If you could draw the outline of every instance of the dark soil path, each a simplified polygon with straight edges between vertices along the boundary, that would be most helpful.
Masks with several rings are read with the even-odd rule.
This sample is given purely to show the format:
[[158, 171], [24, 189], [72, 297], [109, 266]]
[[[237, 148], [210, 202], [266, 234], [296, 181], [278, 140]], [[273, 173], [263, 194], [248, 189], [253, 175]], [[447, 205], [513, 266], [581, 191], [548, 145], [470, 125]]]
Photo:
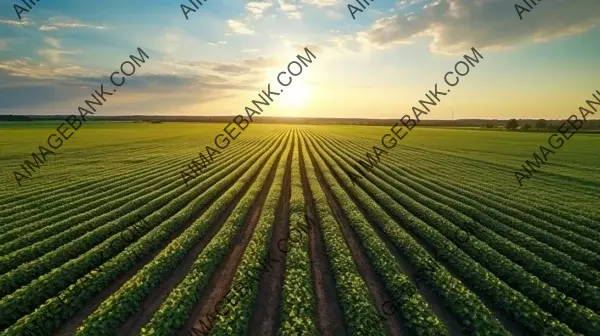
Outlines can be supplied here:
[[[235, 245], [226, 257], [218, 271], [213, 274], [209, 285], [201, 297], [198, 303], [193, 310], [184, 326], [180, 331], [179, 335], [187, 335], [189, 330], [195, 327], [202, 331], [203, 329], [198, 322], [201, 318], [206, 320], [205, 315], [214, 313], [215, 305], [224, 298], [228, 291], [244, 252], [251, 238], [255, 228], [259, 220], [263, 206], [275, 176], [277, 162], [270, 171], [264, 186], [253, 204], [249, 214], [244, 228], [236, 236], [235, 241]], [[278, 156], [277, 160], [281, 159], [282, 151]], [[288, 147], [288, 139], [284, 145]], [[252, 185], [253, 181], [248, 185]]]
[[[350, 250], [354, 261], [361, 276], [365, 281], [376, 307], [377, 311], [381, 314], [383, 306], [385, 302], [394, 302], [393, 298], [389, 295], [385, 289], [385, 285], [374, 269], [362, 248], [360, 244], [360, 240], [352, 229], [347, 218], [339, 205], [336, 201], [329, 187], [324, 179], [321, 171], [314, 159], [314, 154], [309, 150], [307, 150], [316, 172], [317, 178], [321, 187], [325, 193], [329, 206], [337, 221], [342, 232], [347, 245]], [[402, 324], [398, 314], [392, 314], [382, 321], [386, 328], [389, 335], [409, 335], [408, 331]]]

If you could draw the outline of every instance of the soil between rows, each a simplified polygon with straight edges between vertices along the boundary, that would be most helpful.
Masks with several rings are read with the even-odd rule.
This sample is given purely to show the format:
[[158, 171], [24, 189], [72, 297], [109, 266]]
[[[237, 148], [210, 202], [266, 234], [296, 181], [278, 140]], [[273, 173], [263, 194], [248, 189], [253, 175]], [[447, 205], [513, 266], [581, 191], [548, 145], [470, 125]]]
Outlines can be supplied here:
[[[502, 309], [496, 305], [490, 297], [474, 288], [473, 286], [466, 282], [461, 280], [462, 278], [460, 274], [446, 262], [440, 258], [437, 257], [436, 250], [430, 243], [405, 226], [401, 217], [385, 208], [386, 207], [381, 207], [388, 215], [392, 219], [418, 242], [429, 254], [434, 259], [441, 265], [455, 278], [460, 280], [465, 287], [477, 295], [484, 304], [493, 314], [503, 326], [507, 330], [513, 335], [519, 336], [523, 335], [527, 335], [527, 333], [523, 327], [515, 321], [506, 313]], [[364, 190], [371, 198], [373, 196], [366, 190]]]
[[249, 334], [254, 335], [275, 335], [280, 323], [279, 314], [279, 309], [281, 300], [286, 260], [286, 256], [280, 252], [277, 243], [281, 240], [285, 240], [289, 232], [289, 203], [291, 195], [291, 166], [293, 151], [295, 144], [295, 139], [292, 138], [291, 148], [287, 158], [282, 191], [276, 211], [272, 236], [268, 246], [269, 256], [280, 261], [272, 263], [272, 267], [268, 273], [262, 272], [257, 296], [249, 323]]
[[[354, 262], [361, 276], [364, 280], [368, 288], [375, 305], [376, 310], [381, 314], [381, 308], [385, 302], [394, 302], [393, 298], [389, 295], [385, 289], [385, 285], [371, 264], [360, 244], [360, 240], [352, 229], [347, 218], [341, 209], [329, 187], [324, 179], [323, 175], [314, 158], [314, 154], [307, 148], [307, 152], [313, 164], [320, 185], [326, 196], [330, 208], [342, 232], [345, 241], [351, 253]], [[383, 323], [387, 330], [389, 335], [409, 335], [408, 330], [402, 324], [398, 314], [391, 314]]]
[[323, 160], [340, 186], [346, 193], [367, 220], [380, 239], [384, 242], [388, 249], [396, 259], [402, 271], [416, 287], [427, 302], [430, 308], [434, 313], [444, 324], [450, 333], [450, 335], [454, 335], [458, 336], [463, 335], [462, 328], [456, 317], [451, 313], [443, 303], [443, 299], [428, 286], [418, 286], [414, 278], [415, 272], [408, 258], [401, 253], [377, 224], [372, 223], [370, 220], [371, 216], [365, 210], [355, 196], [345, 187], [337, 174], [332, 169], [330, 164], [323, 157]]
[[[245, 250], [251, 238], [255, 228], [259, 220], [262, 209], [270, 188], [274, 179], [277, 163], [276, 161], [270, 171], [264, 186], [253, 203], [244, 228], [236, 234], [235, 242], [237, 243], [225, 258], [223, 264], [212, 277], [209, 285], [202, 295], [197, 305], [195, 306], [186, 323], [180, 330], [179, 335], [187, 335], [188, 331], [194, 327], [200, 330], [204, 329], [199, 323], [200, 319], [206, 320], [206, 314], [213, 313], [215, 305], [224, 298], [229, 289]], [[260, 172], [260, 169], [251, 181], [248, 186], [252, 184]], [[280, 160], [284, 149], [282, 149], [277, 160]], [[289, 144], [287, 139], [284, 148]], [[241, 196], [247, 193], [245, 189]], [[229, 215], [223, 220], [223, 223]], [[260, 168], [264, 169], [264, 165]]]
[[[177, 230], [171, 235], [168, 241], [161, 245], [161, 247], [140, 260], [134, 267], [114, 280], [110, 282], [109, 286], [96, 295], [90, 302], [68, 321], [62, 324], [53, 334], [55, 336], [62, 336], [73, 335], [77, 329], [87, 317], [95, 311], [100, 305], [104, 301], [147, 264], [153, 260], [163, 249], [181, 234], [209, 208], [212, 202], [204, 206], [194, 214]], [[199, 245], [203, 248], [218, 231], [224, 222], [222, 219], [223, 213], [217, 220], [216, 225], [211, 226], [207, 233], [205, 238], [187, 254], [195, 252]], [[141, 317], [140, 315], [145, 309], [145, 305], [150, 305], [151, 303], [144, 300], [140, 311], [125, 321], [124, 326], [126, 325], [132, 329], [136, 326], [130, 322]], [[224, 213], [231, 213], [234, 207], [251, 184], [248, 184], [228, 207]], [[177, 272], [179, 268], [188, 261], [187, 256], [183, 263], [173, 272]], [[230, 187], [236, 181], [232, 181]], [[144, 318], [149, 320], [151, 316]], [[163, 283], [159, 288], [165, 284]]]
[[303, 146], [299, 147], [301, 180], [305, 202], [305, 206], [309, 216], [316, 221], [316, 226], [310, 231], [310, 235], [309, 255], [311, 260], [313, 284], [316, 298], [317, 324], [320, 335], [340, 335], [344, 336], [348, 334], [345, 329], [344, 316], [340, 304], [335, 285], [331, 264], [326, 253], [323, 237], [321, 230], [321, 222], [317, 215], [313, 197], [309, 186], [303, 154]]

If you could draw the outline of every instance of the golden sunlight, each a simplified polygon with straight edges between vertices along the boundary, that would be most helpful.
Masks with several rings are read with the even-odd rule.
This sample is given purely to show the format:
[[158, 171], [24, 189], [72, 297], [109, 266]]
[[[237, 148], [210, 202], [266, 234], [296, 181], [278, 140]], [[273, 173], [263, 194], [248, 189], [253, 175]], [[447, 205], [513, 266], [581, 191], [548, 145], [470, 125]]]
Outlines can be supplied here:
[[280, 102], [282, 107], [286, 109], [299, 109], [305, 107], [309, 102], [312, 95], [312, 91], [310, 87], [296, 77], [293, 83], [287, 87], [282, 90]]

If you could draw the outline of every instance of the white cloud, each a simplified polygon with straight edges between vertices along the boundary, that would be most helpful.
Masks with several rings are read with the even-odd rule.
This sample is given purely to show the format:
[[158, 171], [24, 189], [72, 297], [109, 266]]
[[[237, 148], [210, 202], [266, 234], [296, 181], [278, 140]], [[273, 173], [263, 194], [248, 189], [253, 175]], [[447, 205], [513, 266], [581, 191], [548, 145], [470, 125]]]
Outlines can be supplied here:
[[58, 27], [54, 26], [51, 26], [43, 25], [41, 26], [40, 26], [39, 30], [41, 31], [45, 31], [58, 30]]
[[299, 11], [297, 6], [292, 3], [292, 0], [279, 0], [279, 3], [281, 11], [285, 13], [288, 18], [293, 19], [299, 19], [301, 18], [301, 14]]
[[228, 20], [228, 24], [232, 31], [239, 34], [253, 34], [254, 32], [247, 27], [246, 24], [241, 21], [233, 20]]
[[29, 25], [30, 23], [27, 17], [26, 17], [23, 19], [18, 21], [14, 20], [8, 20], [0, 19], [0, 24], [15, 25], [20, 26], [25, 25]]
[[513, 3], [500, 0], [428, 0], [428, 4], [421, 6], [422, 0], [415, 0], [408, 3], [402, 0], [398, 5], [401, 9], [417, 3], [422, 8], [413, 15], [394, 15], [377, 20], [370, 29], [357, 34], [357, 40], [369, 47], [378, 48], [385, 48], [401, 43], [411, 43], [415, 37], [428, 36], [432, 38], [430, 49], [434, 52], [449, 54], [461, 53], [473, 47], [478, 48], [503, 49], [525, 43], [547, 41], [557, 37], [585, 32], [600, 24], [600, 18], [597, 14], [600, 10], [600, 0], [581, 0], [567, 3], [561, 0], [546, 0], [540, 3], [529, 12], [525, 12], [522, 21], [519, 17]]
[[253, 2], [249, 2], [246, 6], [246, 10], [252, 15], [254, 19], [258, 19], [262, 18], [264, 13], [268, 8], [272, 6], [272, 3], [268, 2], [257, 2], [251, 1]]
[[13, 76], [34, 78], [41, 79], [62, 79], [74, 76], [81, 76], [89, 74], [89, 72], [78, 66], [68, 64], [61, 66], [50, 65], [41, 63], [34, 63], [29, 57], [23, 57], [25, 58], [4, 61], [0, 61], [0, 69], [4, 70]]
[[77, 28], [86, 29], [105, 29], [106, 27], [102, 25], [98, 25], [86, 24], [73, 19], [65, 18], [59, 18], [55, 17], [48, 20], [47, 24], [40, 26], [39, 31], [48, 31], [60, 29], [64, 28], [71, 29], [79, 29]]
[[332, 7], [342, 3], [341, 2], [340, 0], [300, 0], [302, 3], [311, 5], [322, 8], [323, 7]]

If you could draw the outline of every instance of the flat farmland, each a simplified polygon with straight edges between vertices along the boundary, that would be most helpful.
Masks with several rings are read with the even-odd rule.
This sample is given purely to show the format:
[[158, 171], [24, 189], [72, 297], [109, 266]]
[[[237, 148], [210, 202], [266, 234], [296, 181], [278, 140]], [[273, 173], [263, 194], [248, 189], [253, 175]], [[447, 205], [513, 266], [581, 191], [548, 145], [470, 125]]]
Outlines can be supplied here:
[[[219, 152], [198, 177], [184, 181], [181, 171], [190, 172], [188, 164], [222, 132], [223, 124], [183, 123], [88, 123], [18, 185], [13, 175], [55, 128], [55, 122], [0, 123], [0, 335], [599, 335], [600, 325], [600, 135], [575, 134], [520, 186], [514, 173], [548, 142], [548, 133], [417, 127], [393, 148], [385, 148], [380, 139], [390, 127], [358, 126], [253, 125]], [[386, 151], [371, 169], [359, 169], [374, 146]]]

